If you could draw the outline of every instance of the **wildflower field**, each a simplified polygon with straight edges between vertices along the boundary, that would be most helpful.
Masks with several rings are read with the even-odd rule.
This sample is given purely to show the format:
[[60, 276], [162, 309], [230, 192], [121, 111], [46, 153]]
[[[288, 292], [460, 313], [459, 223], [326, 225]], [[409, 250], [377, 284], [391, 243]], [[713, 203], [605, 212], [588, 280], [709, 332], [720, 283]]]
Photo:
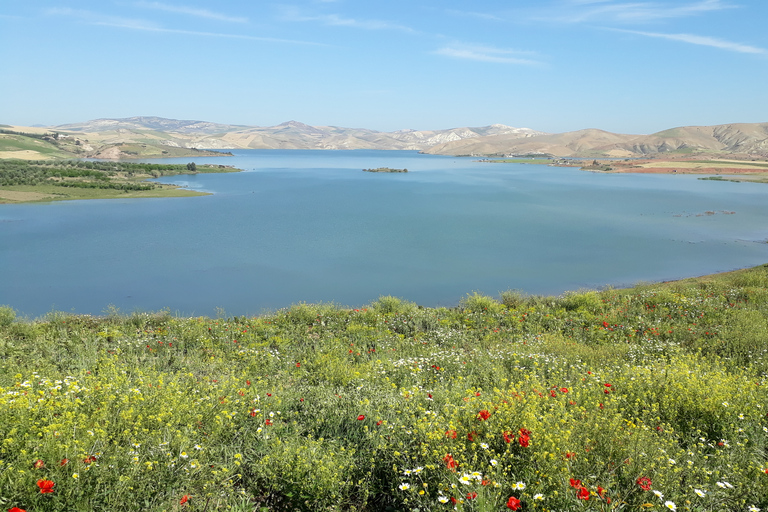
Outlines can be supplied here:
[[531, 511], [616, 510], [768, 511], [768, 265], [718, 276], [619, 290], [573, 292], [554, 298], [506, 292], [498, 299], [476, 294], [467, 295], [456, 308], [426, 308], [389, 296], [359, 309], [303, 304], [258, 317], [180, 318], [164, 313], [108, 314], [101, 318], [53, 313], [38, 321], [17, 320], [11, 307], [0, 308], [0, 510], [20, 511], [389, 510]]

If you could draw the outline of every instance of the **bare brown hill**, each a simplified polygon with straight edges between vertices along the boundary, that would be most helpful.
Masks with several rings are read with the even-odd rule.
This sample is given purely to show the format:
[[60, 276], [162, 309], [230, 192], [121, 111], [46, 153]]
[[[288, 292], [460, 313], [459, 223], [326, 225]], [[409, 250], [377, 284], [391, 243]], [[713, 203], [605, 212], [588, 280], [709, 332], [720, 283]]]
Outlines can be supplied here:
[[527, 128], [517, 128], [499, 124], [482, 127], [464, 127], [439, 130], [403, 130], [392, 132], [383, 132], [360, 128], [347, 128], [332, 126], [312, 126], [296, 121], [290, 121], [269, 127], [232, 125], [186, 120], [177, 120], [154, 117], [133, 117], [120, 119], [103, 119], [54, 127], [58, 131], [76, 133], [91, 140], [102, 141], [106, 143], [152, 143], [181, 148], [216, 149], [395, 149], [422, 150], [441, 143], [501, 134], [517, 137], [536, 135], [544, 133]]
[[616, 144], [612, 147], [601, 148], [607, 151], [614, 149], [622, 149], [630, 152], [637, 156], [651, 155], [661, 153], [698, 153], [717, 152], [768, 155], [768, 123], [740, 123], [710, 126], [691, 126], [674, 128], [645, 136], [639, 137], [627, 143]]
[[521, 139], [501, 135], [450, 142], [432, 147], [423, 152], [432, 154], [471, 155], [545, 154], [563, 157], [611, 157], [616, 158], [649, 156], [659, 154], [682, 154], [735, 153], [768, 157], [768, 123], [740, 123], [711, 126], [691, 126], [674, 128], [649, 135], [623, 135], [592, 129], [548, 135], [542, 135]]
[[424, 153], [435, 154], [466, 155], [501, 155], [544, 154], [563, 157], [579, 155], [586, 156], [602, 156], [602, 152], [596, 148], [628, 142], [637, 136], [616, 134], [596, 129], [585, 129], [576, 131], [557, 134], [550, 134], [527, 137], [511, 137], [507, 135], [499, 135], [459, 141], [438, 145], [424, 151]]

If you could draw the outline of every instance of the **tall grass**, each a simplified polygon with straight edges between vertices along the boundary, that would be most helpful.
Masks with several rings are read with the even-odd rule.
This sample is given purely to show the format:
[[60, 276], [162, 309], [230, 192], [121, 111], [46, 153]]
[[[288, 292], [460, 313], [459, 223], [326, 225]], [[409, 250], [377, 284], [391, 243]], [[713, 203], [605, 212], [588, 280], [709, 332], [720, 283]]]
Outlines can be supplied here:
[[508, 291], [498, 299], [472, 293], [455, 308], [424, 308], [396, 297], [382, 297], [364, 308], [348, 309], [331, 304], [301, 304], [260, 317], [176, 318], [167, 312], [120, 315], [116, 310], [101, 318], [56, 313], [35, 321], [19, 321], [10, 307], [0, 307], [0, 507], [30, 511], [261, 510], [689, 510], [698, 511], [768, 509], [768, 267], [708, 278], [622, 290], [580, 291], [557, 297], [532, 297]]

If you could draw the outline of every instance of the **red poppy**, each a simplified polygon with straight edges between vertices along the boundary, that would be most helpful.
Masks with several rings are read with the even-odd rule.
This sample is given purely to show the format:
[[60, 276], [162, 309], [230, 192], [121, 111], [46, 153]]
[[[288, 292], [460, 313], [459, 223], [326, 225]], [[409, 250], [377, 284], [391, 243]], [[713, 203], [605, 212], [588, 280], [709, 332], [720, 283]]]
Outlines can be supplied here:
[[376, 425], [378, 426], [382, 425], [383, 421], [384, 420], [380, 420], [378, 421], [377, 421]]
[[448, 437], [452, 439], [456, 439], [457, 435], [457, 432], [454, 430], [449, 430], [444, 434]]
[[612, 387], [612, 384], [608, 383], [606, 383], [605, 382], [604, 387]]
[[477, 493], [475, 492], [469, 492], [466, 497], [467, 497], [468, 500], [472, 500], [476, 498], [477, 497]]
[[564, 387], [560, 388], [561, 393], [568, 393], [568, 388]]
[[584, 487], [581, 487], [577, 489], [576, 494], [577, 498], [581, 500], [587, 500], [590, 498], [590, 494], [588, 490]]
[[41, 494], [53, 493], [54, 489], [53, 488], [55, 484], [53, 481], [43, 479], [37, 480], [37, 486], [39, 487]]
[[451, 454], [447, 454], [443, 459], [446, 464], [448, 469], [453, 470], [457, 468], [458, 464], [452, 456]]
[[13, 507], [9, 509], [8, 508], [8, 512], [26, 512], [26, 510], [18, 507]]
[[300, 363], [297, 362], [296, 365], [297, 368], [300, 367]]
[[580, 480], [571, 478], [570, 481], [570, 486], [577, 489], [581, 487], [581, 482]]
[[188, 495], [184, 495], [181, 499], [179, 503], [181, 504], [179, 505], [186, 505], [189, 500], [190, 496]]
[[358, 422], [359, 421], [361, 421], [365, 419], [365, 415], [362, 415], [362, 414], [357, 417]]
[[515, 439], [515, 435], [510, 431], [504, 431], [503, 434], [504, 439], [506, 443], [510, 443], [514, 441]]
[[551, 391], [550, 389], [550, 396], [552, 397], [556, 397], [557, 395], [556, 396], [556, 392], [553, 388]]
[[605, 497], [606, 489], [605, 489], [600, 486], [598, 486], [597, 489], [598, 495], [602, 498], [604, 498]]
[[272, 426], [273, 424], [273, 423], [268, 417], [265, 422], [266, 426]]
[[576, 457], [576, 453], [575, 452], [567, 451], [565, 453], [565, 458], [568, 459], [572, 459]]
[[96, 457], [92, 455], [90, 455], [83, 459], [83, 463], [88, 464], [90, 464], [96, 461]]
[[647, 491], [651, 489], [652, 482], [650, 478], [646, 476], [640, 476], [636, 481], [636, 482], [643, 490]]
[[69, 459], [65, 458], [60, 461], [60, 466], [62, 466], [66, 465], [69, 461]]
[[508, 499], [508, 500], [506, 504], [507, 508], [512, 509], [510, 510], [516, 511], [522, 506], [521, 501], [517, 498], [513, 496]]
[[610, 390], [608, 389], [604, 389], [604, 394], [610, 394]]
[[467, 437], [469, 441], [474, 442], [477, 435], [477, 431], [473, 431], [468, 433]]
[[457, 504], [458, 500], [454, 497], [451, 497], [450, 499], [453, 505]]
[[40, 469], [44, 467], [45, 465], [44, 461], [40, 459], [38, 459], [33, 463], [33, 467], [36, 469]]
[[519, 441], [520, 446], [525, 448], [529, 446], [530, 438], [528, 435], [525, 435], [521, 434], [518, 441]]
[[529, 436], [531, 435], [531, 431], [527, 430], [529, 429], [521, 428], [519, 431], [520, 435]]
[[478, 414], [479, 420], [480, 418], [483, 422], [484, 421], [490, 418], [491, 414], [488, 410], [480, 410]]

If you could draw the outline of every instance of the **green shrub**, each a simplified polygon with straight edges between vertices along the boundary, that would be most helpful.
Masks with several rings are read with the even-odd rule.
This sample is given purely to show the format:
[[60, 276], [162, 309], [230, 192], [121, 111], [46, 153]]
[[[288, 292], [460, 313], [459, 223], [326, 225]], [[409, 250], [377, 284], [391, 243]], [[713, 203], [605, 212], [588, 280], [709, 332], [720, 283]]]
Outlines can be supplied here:
[[10, 325], [16, 319], [16, 314], [15, 310], [7, 306], [0, 306], [0, 327], [6, 327]]

